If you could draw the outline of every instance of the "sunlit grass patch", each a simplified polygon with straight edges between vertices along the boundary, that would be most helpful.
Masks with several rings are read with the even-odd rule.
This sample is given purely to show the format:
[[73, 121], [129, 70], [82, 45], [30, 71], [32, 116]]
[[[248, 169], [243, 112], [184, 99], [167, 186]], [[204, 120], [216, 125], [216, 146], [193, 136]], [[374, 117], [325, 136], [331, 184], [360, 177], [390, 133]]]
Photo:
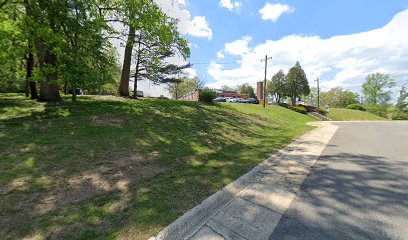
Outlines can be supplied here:
[[0, 95], [0, 173], [0, 208], [2, 212], [0, 219], [0, 234], [5, 239], [11, 239], [38, 236], [42, 238], [67, 239], [111, 238], [118, 237], [126, 239], [145, 239], [156, 234], [161, 229], [207, 197], [245, 173], [298, 136], [311, 129], [306, 123], [314, 120], [307, 116], [276, 106], [269, 106], [265, 109], [258, 105], [244, 104], [224, 104], [206, 105], [194, 102], [152, 99], [126, 100], [111, 97], [79, 96], [77, 103], [71, 103], [65, 96], [63, 102], [44, 104], [29, 100], [20, 95]]

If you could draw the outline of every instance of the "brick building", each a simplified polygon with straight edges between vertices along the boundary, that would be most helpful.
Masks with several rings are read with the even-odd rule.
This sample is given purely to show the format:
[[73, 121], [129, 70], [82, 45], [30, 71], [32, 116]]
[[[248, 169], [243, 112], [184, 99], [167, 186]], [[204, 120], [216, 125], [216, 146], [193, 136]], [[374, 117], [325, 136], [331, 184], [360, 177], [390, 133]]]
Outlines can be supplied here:
[[263, 100], [264, 98], [264, 82], [257, 82], [256, 93], [256, 97], [257, 95], [258, 100]]

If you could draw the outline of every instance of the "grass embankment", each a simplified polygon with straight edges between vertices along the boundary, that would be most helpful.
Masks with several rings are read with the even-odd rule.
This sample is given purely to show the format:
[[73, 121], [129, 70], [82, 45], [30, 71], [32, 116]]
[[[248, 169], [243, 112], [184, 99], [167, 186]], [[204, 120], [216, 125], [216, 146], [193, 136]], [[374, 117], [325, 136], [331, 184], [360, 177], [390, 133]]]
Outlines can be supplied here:
[[341, 109], [331, 108], [329, 111], [328, 117], [332, 119], [334, 121], [386, 121], [387, 119], [381, 117], [368, 112], [356, 110], [348, 109]]
[[195, 102], [147, 99], [139, 100], [99, 99], [88, 97], [80, 97], [77, 103], [67, 102], [45, 104], [27, 100], [22, 95], [0, 95], [0, 239], [30, 238], [35, 239], [90, 239], [94, 238], [107, 239], [118, 237], [124, 239], [146, 239], [156, 234], [175, 219], [207, 197], [243, 174], [291, 141], [295, 137], [311, 129], [306, 123], [314, 120], [307, 116], [276, 106], [265, 109], [257, 105], [231, 104], [203, 105]]

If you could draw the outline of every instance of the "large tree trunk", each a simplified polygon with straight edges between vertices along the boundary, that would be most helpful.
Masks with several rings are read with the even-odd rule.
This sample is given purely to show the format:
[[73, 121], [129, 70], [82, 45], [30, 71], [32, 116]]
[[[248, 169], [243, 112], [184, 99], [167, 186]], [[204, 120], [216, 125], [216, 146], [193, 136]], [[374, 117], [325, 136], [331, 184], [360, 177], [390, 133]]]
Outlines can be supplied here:
[[36, 82], [31, 81], [30, 78], [32, 77], [34, 65], [34, 56], [32, 52], [29, 52], [26, 61], [26, 78], [27, 88], [27, 92], [31, 93], [31, 99], [37, 99], [38, 97], [36, 85]]
[[[45, 49], [42, 42], [37, 42], [36, 45], [37, 50], [39, 53], [38, 57], [39, 57], [40, 68], [45, 78], [46, 79], [40, 82], [40, 94], [38, 100], [47, 102], [52, 101], [60, 101], [61, 99], [59, 91], [58, 82], [58, 77], [56, 69], [57, 65], [57, 60], [56, 56], [52, 52], [47, 49]], [[50, 70], [51, 67], [51, 72]]]
[[128, 97], [129, 95], [129, 84], [130, 72], [132, 56], [132, 52], [134, 43], [135, 35], [135, 29], [132, 25], [129, 28], [129, 33], [128, 38], [126, 44], [124, 58], [123, 66], [121, 75], [121, 79], [118, 91], [118, 95], [124, 97]]

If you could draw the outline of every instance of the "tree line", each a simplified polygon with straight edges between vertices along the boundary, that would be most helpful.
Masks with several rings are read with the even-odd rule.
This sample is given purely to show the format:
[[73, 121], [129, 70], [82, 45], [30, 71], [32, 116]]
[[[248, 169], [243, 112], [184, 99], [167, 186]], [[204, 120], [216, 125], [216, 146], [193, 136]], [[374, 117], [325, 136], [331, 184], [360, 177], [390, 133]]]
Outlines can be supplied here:
[[[107, 91], [116, 91], [118, 96], [129, 97], [129, 78], [135, 79], [133, 96], [137, 97], [137, 82], [143, 79], [148, 79], [155, 83], [166, 83], [178, 81], [175, 76], [190, 65], [186, 64], [181, 66], [169, 63], [168, 59], [175, 56], [179, 56], [185, 60], [191, 55], [187, 40], [182, 37], [177, 30], [177, 20], [170, 17], [152, 0], [1, 0], [0, 5], [0, 86], [0, 91], [25, 91], [27, 96], [42, 101], [60, 101], [60, 89], [65, 93], [72, 92], [72, 100], [76, 99], [77, 89], [85, 89], [91, 92], [100, 93]], [[125, 43], [123, 66], [118, 66], [118, 56], [116, 50], [111, 43], [110, 39], [117, 39]]]
[[378, 73], [368, 74], [362, 86], [362, 95], [340, 87], [335, 87], [327, 91], [318, 91], [318, 89], [313, 87], [309, 89], [306, 76], [298, 63], [294, 67], [290, 69], [287, 75], [281, 70], [274, 74], [271, 80], [267, 82], [267, 95], [272, 96], [275, 102], [280, 103], [286, 98], [290, 98], [292, 105], [296, 104], [296, 98], [300, 98], [304, 102], [314, 105], [327, 106], [337, 108], [345, 108], [350, 105], [355, 104], [361, 104], [370, 112], [383, 117], [391, 117], [395, 119], [408, 119], [408, 103], [407, 84], [403, 84], [400, 89], [399, 97], [395, 105], [390, 104], [392, 97], [392, 88], [396, 86], [396, 82], [388, 74]]

